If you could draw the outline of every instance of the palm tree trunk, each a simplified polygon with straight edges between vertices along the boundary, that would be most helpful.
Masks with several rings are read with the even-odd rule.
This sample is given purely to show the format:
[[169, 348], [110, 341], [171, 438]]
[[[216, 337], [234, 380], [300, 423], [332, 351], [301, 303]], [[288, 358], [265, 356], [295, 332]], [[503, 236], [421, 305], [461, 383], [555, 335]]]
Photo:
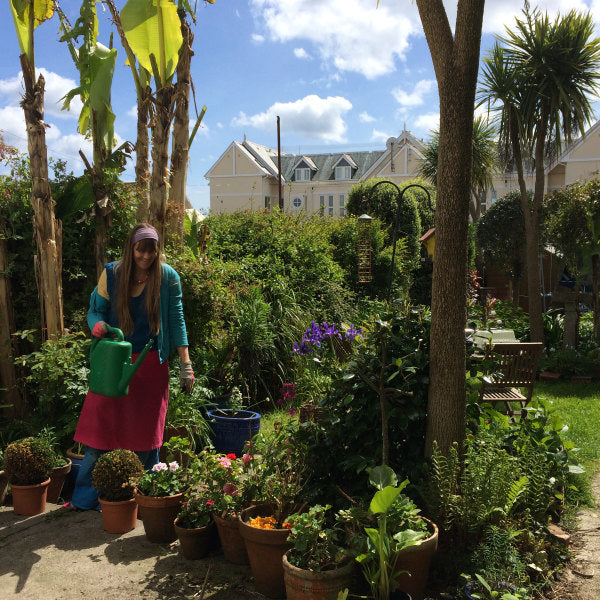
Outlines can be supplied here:
[[37, 282], [41, 306], [42, 331], [49, 337], [63, 334], [62, 284], [61, 280], [62, 268], [62, 237], [61, 224], [54, 216], [54, 204], [49, 186], [47, 152], [45, 137], [44, 108], [45, 81], [41, 73], [36, 83], [34, 74], [24, 54], [21, 59], [25, 88], [25, 93], [21, 103], [25, 116], [32, 183], [32, 195], [31, 202], [34, 213], [34, 231], [37, 249], [38, 275]]
[[598, 295], [599, 291], [600, 267], [600, 255], [595, 254], [591, 256], [592, 264], [592, 280], [593, 302], [593, 334], [594, 340], [597, 340], [600, 327], [600, 315]]
[[187, 172], [189, 153], [189, 105], [190, 89], [193, 34], [186, 20], [184, 15], [180, 15], [183, 42], [179, 52], [179, 58], [177, 66], [176, 102], [174, 117], [171, 156], [171, 172], [169, 206], [169, 235], [172, 242], [178, 247], [183, 247]]
[[473, 117], [483, 11], [483, 3], [478, 0], [459, 1], [454, 38], [441, 0], [417, 0], [417, 5], [434, 65], [440, 98], [440, 125], [438, 171], [438, 198], [436, 214], [436, 254], [433, 273], [430, 346], [430, 378], [426, 443], [426, 453], [430, 455], [436, 441], [442, 453], [447, 453], [455, 441], [462, 441], [465, 431], [465, 339], [468, 213], [471, 200], [471, 184]]

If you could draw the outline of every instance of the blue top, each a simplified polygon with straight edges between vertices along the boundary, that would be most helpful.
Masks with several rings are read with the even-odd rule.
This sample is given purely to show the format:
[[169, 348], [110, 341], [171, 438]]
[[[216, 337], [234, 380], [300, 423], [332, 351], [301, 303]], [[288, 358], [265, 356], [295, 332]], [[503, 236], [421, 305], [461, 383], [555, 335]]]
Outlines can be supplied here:
[[[182, 294], [179, 276], [175, 270], [166, 263], [161, 263], [162, 275], [160, 291], [160, 331], [156, 337], [150, 334], [145, 307], [145, 290], [138, 296], [131, 299], [130, 307], [134, 324], [134, 334], [125, 338], [132, 343], [132, 352], [139, 352], [151, 336], [156, 338], [153, 349], [158, 349], [160, 362], [163, 363], [178, 346], [188, 346], [187, 336], [182, 305]], [[90, 306], [87, 317], [88, 324], [91, 330], [97, 322], [104, 321], [113, 326], [119, 326], [114, 304], [99, 294], [97, 285], [90, 297]], [[115, 297], [111, 294], [114, 283], [114, 269], [117, 263], [113, 262], [105, 265], [109, 297]]]

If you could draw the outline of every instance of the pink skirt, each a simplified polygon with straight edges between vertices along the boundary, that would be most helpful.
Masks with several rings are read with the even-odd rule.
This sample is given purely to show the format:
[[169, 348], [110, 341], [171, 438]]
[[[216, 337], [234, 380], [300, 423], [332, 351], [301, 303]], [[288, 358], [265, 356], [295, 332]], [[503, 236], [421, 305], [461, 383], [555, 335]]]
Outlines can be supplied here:
[[[88, 391], [81, 413], [74, 437], [75, 441], [99, 450], [110, 450], [120, 448], [136, 451], [148, 451], [162, 446], [164, 426], [168, 402], [169, 370], [167, 361], [160, 365], [158, 351], [150, 351], [130, 383], [128, 395], [121, 398], [111, 398]], [[134, 354], [131, 359], [135, 360], [138, 355]]]

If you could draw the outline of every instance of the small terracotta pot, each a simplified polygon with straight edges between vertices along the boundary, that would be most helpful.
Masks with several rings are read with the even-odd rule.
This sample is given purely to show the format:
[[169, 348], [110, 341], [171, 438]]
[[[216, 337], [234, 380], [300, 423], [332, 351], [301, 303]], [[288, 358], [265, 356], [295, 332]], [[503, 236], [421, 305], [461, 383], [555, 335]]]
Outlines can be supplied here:
[[147, 539], [151, 542], [156, 543], [169, 543], [177, 539], [174, 527], [174, 521], [180, 509], [183, 499], [183, 493], [161, 497], [146, 496], [135, 492], [134, 495], [135, 500], [142, 509], [142, 521]]
[[47, 490], [50, 483], [50, 477], [42, 483], [31, 485], [11, 485], [13, 501], [13, 509], [16, 514], [27, 516], [32, 516], [43, 513], [46, 507], [47, 494]]
[[438, 527], [433, 522], [423, 517], [421, 518], [427, 522], [431, 535], [419, 544], [405, 548], [399, 552], [396, 564], [396, 569], [407, 572], [399, 575], [396, 580], [399, 589], [410, 594], [413, 600], [422, 600], [429, 572], [430, 562], [438, 547]]
[[137, 524], [137, 514], [138, 506], [134, 498], [121, 501], [108, 501], [99, 496], [99, 500], [102, 510], [102, 515], [103, 527], [106, 532], [114, 534], [119, 534], [126, 533], [136, 528]]
[[338, 568], [319, 572], [299, 568], [289, 563], [286, 552], [283, 557], [283, 566], [286, 596], [287, 600], [337, 600], [339, 592], [349, 587], [354, 568], [353, 560], [349, 560]]
[[196, 528], [185, 528], [178, 525], [178, 517], [174, 522], [175, 531], [179, 540], [182, 552], [185, 558], [189, 560], [195, 560], [203, 558], [209, 553], [212, 533], [215, 527], [214, 521], [207, 526]]
[[240, 532], [245, 541], [252, 572], [256, 589], [261, 593], [271, 598], [285, 598], [285, 587], [283, 567], [283, 556], [292, 546], [288, 540], [290, 529], [262, 529], [250, 526], [247, 522], [257, 516], [271, 516], [274, 512], [274, 507], [267, 504], [260, 504], [246, 509], [240, 514]]
[[249, 560], [245, 542], [240, 532], [240, 525], [238, 519], [225, 519], [214, 513], [213, 518], [216, 526], [223, 551], [224, 556], [226, 560], [234, 564], [245, 565], [249, 564]]
[[50, 475], [50, 483], [47, 494], [47, 502], [52, 503], [57, 503], [60, 497], [66, 478], [72, 467], [72, 462], [70, 458], [67, 458], [68, 464], [54, 468]]

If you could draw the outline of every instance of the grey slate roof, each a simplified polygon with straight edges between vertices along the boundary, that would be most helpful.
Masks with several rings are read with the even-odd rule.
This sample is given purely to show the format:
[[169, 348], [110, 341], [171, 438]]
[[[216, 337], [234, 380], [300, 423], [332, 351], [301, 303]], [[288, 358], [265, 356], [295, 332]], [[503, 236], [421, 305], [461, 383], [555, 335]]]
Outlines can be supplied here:
[[[360, 180], [362, 176], [385, 152], [385, 150], [367, 152], [363, 151], [357, 152], [348, 152], [329, 154], [313, 154], [307, 155], [314, 163], [318, 169], [313, 175], [312, 181], [327, 181], [334, 179], [334, 167], [344, 155], [350, 156], [357, 166], [357, 168], [353, 173], [352, 180]], [[298, 163], [301, 156], [291, 155], [286, 155], [281, 158], [282, 170], [282, 176], [285, 180], [289, 180], [293, 178], [295, 165]]]

